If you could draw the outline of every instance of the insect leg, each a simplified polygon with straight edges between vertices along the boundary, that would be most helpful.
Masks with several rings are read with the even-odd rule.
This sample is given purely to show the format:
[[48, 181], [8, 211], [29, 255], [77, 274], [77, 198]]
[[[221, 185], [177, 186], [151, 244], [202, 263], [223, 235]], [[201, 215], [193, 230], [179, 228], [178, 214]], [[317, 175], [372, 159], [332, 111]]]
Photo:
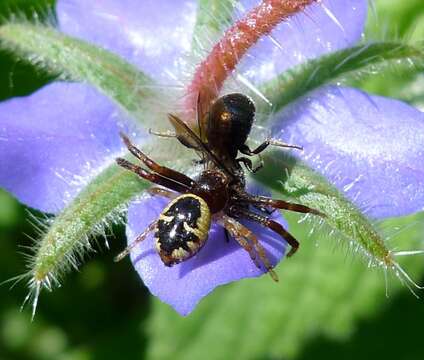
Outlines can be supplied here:
[[244, 145], [240, 148], [240, 152], [241, 152], [246, 155], [253, 156], [251, 155], [256, 155], [260, 153], [266, 149], [269, 145], [277, 146], [278, 147], [291, 148], [301, 150], [303, 150], [303, 147], [297, 145], [293, 145], [282, 142], [277, 140], [271, 139], [266, 139], [263, 143], [259, 145], [256, 149], [252, 150], [246, 145]]
[[167, 167], [158, 164], [152, 160], [141, 151], [137, 147], [132, 144], [130, 140], [125, 134], [121, 133], [121, 137], [130, 152], [136, 157], [140, 160], [150, 169], [162, 176], [171, 179], [184, 185], [190, 188], [195, 185], [195, 181], [189, 177], [179, 172]]
[[253, 164], [251, 160], [245, 157], [241, 157], [236, 159], [236, 161], [240, 163], [243, 163], [248, 170], [253, 173], [255, 173], [263, 167], [263, 165], [262, 158], [259, 165], [255, 167], [253, 167]]
[[[259, 269], [260, 267], [256, 259], [255, 250], [266, 269], [269, 274], [274, 281], [278, 282], [278, 278], [277, 274], [273, 271], [273, 267], [268, 258], [266, 254], [264, 249], [256, 237], [250, 230], [240, 223], [235, 219], [231, 217], [224, 215], [218, 221], [235, 239], [249, 254], [252, 260]], [[251, 244], [249, 243], [253, 243], [253, 249]]]
[[168, 131], [164, 132], [157, 132], [149, 128], [149, 134], [152, 135], [165, 138], [176, 138], [177, 136], [175, 132]]
[[144, 240], [150, 232], [154, 230], [156, 226], [157, 222], [157, 220], [156, 220], [149, 224], [149, 225], [142, 234], [141, 234], [128, 246], [121, 253], [117, 255], [114, 259], [115, 263], [120, 261], [130, 253], [135, 247], [138, 244]]

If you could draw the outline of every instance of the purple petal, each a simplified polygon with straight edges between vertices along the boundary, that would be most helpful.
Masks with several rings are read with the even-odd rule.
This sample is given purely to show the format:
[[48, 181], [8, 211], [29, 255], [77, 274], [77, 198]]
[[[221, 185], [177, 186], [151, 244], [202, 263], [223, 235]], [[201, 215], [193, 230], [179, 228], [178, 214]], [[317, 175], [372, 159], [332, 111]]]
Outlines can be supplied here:
[[[187, 315], [192, 311], [200, 300], [218, 286], [248, 277], [256, 277], [264, 274], [254, 264], [246, 251], [239, 246], [232, 238], [228, 243], [222, 228], [215, 224], [211, 229], [207, 243], [196, 256], [180, 264], [168, 268], [163, 264], [155, 250], [153, 235], [151, 235], [131, 253], [131, 258], [134, 265], [141, 278], [152, 294], [156, 296], [173, 307], [182, 315]], [[146, 197], [130, 206], [128, 213], [127, 236], [129, 244], [153, 221], [157, 218], [169, 200], [158, 197], [154, 198]], [[266, 251], [271, 262], [275, 265], [282, 257], [285, 250], [285, 243], [279, 237], [269, 230], [258, 225], [245, 222], [258, 236]], [[275, 212], [271, 217], [286, 226], [279, 212]]]
[[[187, 76], [187, 59], [183, 56], [191, 47], [193, 28], [196, 20], [197, 2], [193, 0], [174, 1], [170, 0], [146, 1], [127, 0], [123, 1], [107, 0], [103, 1], [59, 0], [57, 4], [57, 11], [60, 27], [64, 32], [104, 47], [122, 56], [156, 79], [166, 83], [172, 83], [174, 78], [181, 79]], [[359, 39], [363, 30], [367, 12], [367, 0], [342, 1], [338, 0], [323, 0], [322, 2], [309, 6], [306, 11], [281, 24], [272, 32], [272, 36], [263, 38], [249, 53], [239, 68], [241, 74], [254, 81], [263, 81], [286, 69], [328, 52], [349, 46]], [[259, 0], [242, 0], [239, 5], [239, 17], [258, 4]]]
[[29, 97], [17, 98], [0, 103], [1, 118], [0, 123], [0, 186], [12, 193], [22, 202], [29, 206], [45, 212], [56, 213], [73, 198], [93, 175], [106, 163], [107, 159], [113, 159], [122, 147], [118, 133], [124, 125], [119, 122], [119, 114], [115, 105], [102, 95], [85, 85], [66, 83], [55, 83], [45, 87]]
[[[324, 0], [307, 7], [305, 11], [280, 24], [269, 36], [265, 37], [249, 51], [248, 56], [244, 58], [238, 69], [246, 78], [255, 83], [268, 80], [287, 69], [302, 63], [309, 59], [350, 46], [358, 41], [362, 34], [367, 15], [367, 0], [352, 0], [348, 1], [334, 0]], [[250, 9], [260, 1], [257, 0], [242, 0], [243, 9]]]
[[101, 46], [120, 55], [157, 80], [169, 81], [175, 76], [180, 77], [185, 63], [182, 54], [191, 49], [192, 33], [196, 18], [197, 0], [151, 0], [147, 1], [131, 0], [111, 0], [97, 1], [75, 0], [59, 0], [56, 7], [60, 28], [67, 34], [81, 38]]
[[400, 101], [377, 96], [372, 96], [356, 89], [328, 86], [317, 91], [297, 102], [281, 113], [273, 132], [277, 138], [304, 146], [302, 157], [308, 164], [323, 174], [363, 210], [373, 218], [381, 218], [411, 214], [424, 209], [424, 113]]

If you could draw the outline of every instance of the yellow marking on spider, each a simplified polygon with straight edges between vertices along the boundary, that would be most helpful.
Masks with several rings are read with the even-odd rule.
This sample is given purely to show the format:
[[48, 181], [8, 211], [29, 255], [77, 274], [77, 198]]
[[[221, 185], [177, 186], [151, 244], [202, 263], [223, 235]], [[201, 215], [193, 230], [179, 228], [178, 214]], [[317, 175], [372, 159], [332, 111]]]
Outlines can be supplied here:
[[162, 252], [161, 251], [161, 245], [158, 238], [155, 238], [155, 247], [158, 253]]
[[164, 215], [165, 211], [159, 216], [159, 220], [162, 220], [168, 223], [171, 222], [174, 218], [174, 216], [170, 216]]
[[192, 241], [187, 242], [186, 244], [192, 252], [194, 252], [198, 250], [200, 246], [199, 243]]
[[172, 257], [175, 259], [184, 259], [188, 257], [189, 255], [189, 253], [181, 247], [179, 247], [179, 248], [172, 251]]

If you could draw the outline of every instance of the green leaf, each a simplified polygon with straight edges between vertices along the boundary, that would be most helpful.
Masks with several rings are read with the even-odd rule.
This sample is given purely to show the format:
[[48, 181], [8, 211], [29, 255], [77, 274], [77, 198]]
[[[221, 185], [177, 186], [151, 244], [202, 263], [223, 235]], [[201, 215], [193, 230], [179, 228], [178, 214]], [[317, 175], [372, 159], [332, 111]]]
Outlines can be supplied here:
[[[208, 360], [223, 359], [296, 359], [308, 343], [322, 339], [333, 340], [338, 344], [352, 335], [361, 320], [366, 319], [383, 310], [390, 304], [385, 295], [385, 283], [383, 272], [370, 269], [355, 255], [349, 252], [332, 236], [327, 236], [321, 232], [315, 232], [311, 235], [314, 225], [297, 222], [298, 216], [288, 215], [290, 229], [301, 242], [300, 250], [291, 258], [285, 260], [276, 268], [281, 281], [276, 285], [266, 276], [259, 279], [247, 279], [218, 289], [201, 302], [198, 307], [190, 316], [183, 318], [158, 300], [154, 300], [151, 317], [144, 326], [150, 338], [149, 348], [146, 357], [153, 360], [158, 359], [190, 360], [204, 358], [206, 352]], [[415, 248], [422, 243], [423, 224], [424, 216], [420, 214], [413, 216], [386, 221], [382, 226], [392, 230], [416, 223], [415, 227], [401, 233], [393, 242], [408, 248]], [[423, 274], [422, 259], [409, 257], [402, 263], [416, 274]], [[392, 300], [402, 287], [396, 279], [389, 278], [389, 293]], [[381, 339], [380, 334], [376, 334], [375, 342]], [[389, 331], [399, 331], [395, 325]], [[337, 358], [337, 354], [333, 354], [332, 359]]]
[[[422, 46], [415, 46], [397, 42], [376, 42], [361, 45], [338, 51], [307, 62], [291, 70], [286, 71], [268, 82], [259, 86], [259, 90], [273, 105], [273, 111], [277, 112], [290, 103], [303, 96], [307, 93], [329, 82], [332, 82], [345, 76], [372, 74], [394, 64], [412, 67], [413, 71], [415, 72], [424, 70], [424, 51]], [[259, 112], [269, 112], [269, 109], [260, 109]]]
[[146, 75], [118, 56], [108, 51], [80, 40], [65, 35], [52, 28], [28, 23], [10, 23], [0, 26], [0, 47], [19, 55], [23, 59], [53, 74], [57, 74], [66, 80], [85, 82], [95, 87], [120, 105], [135, 118], [145, 121], [147, 117], [142, 116], [146, 104], [145, 99], [154, 95], [151, 89], [152, 81]]
[[4, 191], [5, 190], [0, 189], [0, 229], [5, 228], [3, 227], [8, 227], [15, 224], [19, 215], [19, 206], [17, 201], [10, 195]]
[[422, 26], [423, 4], [421, 0], [410, 0], [405, 2], [394, 0], [374, 0], [371, 4], [375, 9], [368, 18], [368, 21], [366, 31], [366, 37], [373, 36], [382, 36], [382, 30], [384, 30], [384, 36], [402, 38], [406, 36], [422, 40], [422, 37], [416, 37], [419, 33], [416, 28]]

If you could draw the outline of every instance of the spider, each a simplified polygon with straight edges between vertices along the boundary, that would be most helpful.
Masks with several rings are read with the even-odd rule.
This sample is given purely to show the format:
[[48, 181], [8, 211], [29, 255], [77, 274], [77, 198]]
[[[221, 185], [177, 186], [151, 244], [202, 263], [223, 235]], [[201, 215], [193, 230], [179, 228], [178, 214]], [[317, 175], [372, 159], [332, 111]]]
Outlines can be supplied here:
[[[248, 156], [259, 154], [270, 145], [301, 149], [301, 147], [267, 139], [253, 151], [245, 144], [251, 129], [255, 114], [254, 104], [246, 95], [236, 93], [223, 96], [216, 101], [202, 119], [198, 116], [199, 135], [191, 129], [178, 117], [168, 113], [168, 118], [176, 130], [175, 134], [155, 134], [162, 136], [178, 138], [182, 144], [198, 151], [202, 156], [201, 162], [205, 167], [198, 177], [193, 179], [182, 173], [156, 163], [134, 145], [126, 135], [121, 134], [123, 141], [130, 152], [144, 164], [147, 169], [120, 158], [116, 159], [118, 165], [161, 187], [154, 187], [149, 190], [150, 194], [163, 196], [172, 200], [157, 218], [114, 260], [118, 261], [130, 253], [132, 249], [154, 231], [156, 248], [163, 263], [169, 266], [185, 261], [199, 252], [207, 240], [212, 219], [224, 228], [250, 256], [253, 262], [260, 268], [262, 264], [274, 281], [279, 280], [261, 244], [253, 232], [240, 223], [241, 218], [256, 222], [270, 229], [287, 241], [291, 248], [287, 256], [293, 255], [299, 247], [298, 241], [280, 224], [271, 219], [264, 212], [252, 210], [277, 209], [284, 209], [302, 213], [310, 213], [323, 216], [321, 212], [303, 205], [250, 194], [246, 191], [245, 176], [240, 164], [244, 164], [249, 170], [254, 171], [251, 160], [245, 157], [237, 158], [238, 151]], [[203, 112], [198, 107], [198, 114]]]

